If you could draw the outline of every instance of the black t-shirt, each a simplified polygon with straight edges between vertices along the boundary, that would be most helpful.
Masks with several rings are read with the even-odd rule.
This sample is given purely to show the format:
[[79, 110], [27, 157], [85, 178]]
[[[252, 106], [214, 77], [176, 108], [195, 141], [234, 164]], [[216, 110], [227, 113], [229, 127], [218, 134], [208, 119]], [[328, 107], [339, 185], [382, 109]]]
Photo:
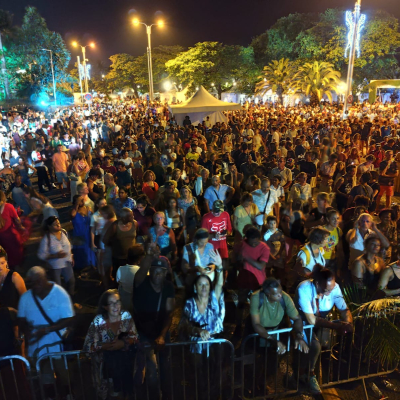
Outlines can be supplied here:
[[315, 219], [315, 221], [317, 221], [321, 219], [323, 216], [326, 220], [326, 213], [322, 213], [318, 210], [317, 206], [316, 208], [314, 208], [310, 211], [310, 215], [313, 215]]
[[168, 298], [175, 298], [175, 291], [172, 282], [168, 281], [164, 281], [164, 285], [161, 294], [161, 301], [159, 311], [157, 314], [158, 305], [160, 300], [160, 293], [155, 292], [150, 282], [150, 276], [146, 276], [144, 280], [138, 287], [134, 287], [133, 292], [134, 316], [134, 320], [140, 336], [144, 336], [152, 341], [160, 335], [166, 316], [166, 303]]

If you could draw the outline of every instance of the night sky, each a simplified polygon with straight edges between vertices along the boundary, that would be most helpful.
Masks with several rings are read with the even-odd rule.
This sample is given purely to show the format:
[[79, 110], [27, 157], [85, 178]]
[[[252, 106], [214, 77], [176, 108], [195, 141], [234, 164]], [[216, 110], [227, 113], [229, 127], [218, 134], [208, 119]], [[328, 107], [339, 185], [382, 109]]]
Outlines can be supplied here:
[[[110, 55], [123, 52], [135, 55], [144, 54], [146, 47], [145, 26], [133, 27], [131, 21], [135, 14], [146, 23], [151, 23], [157, 19], [156, 13], [162, 14], [167, 26], [163, 28], [153, 27], [152, 46], [177, 44], [187, 47], [201, 41], [220, 41], [227, 44], [248, 45], [253, 37], [262, 33], [276, 22], [278, 18], [296, 12], [320, 12], [330, 7], [339, 7], [350, 9], [354, 8], [354, 1], [350, 0], [202, 0], [158, 0], [154, 1], [144, 0], [91, 0], [0, 0], [0, 8], [14, 13], [14, 24], [20, 24], [26, 5], [35, 6], [46, 20], [49, 28], [62, 34], [67, 43], [78, 40], [84, 45], [94, 39], [97, 46], [96, 50], [89, 49], [87, 56], [93, 62], [97, 60], [107, 61]], [[378, 7], [387, 11], [400, 19], [399, 0], [362, 0], [362, 12]], [[70, 47], [74, 61], [78, 53], [76, 49]]]

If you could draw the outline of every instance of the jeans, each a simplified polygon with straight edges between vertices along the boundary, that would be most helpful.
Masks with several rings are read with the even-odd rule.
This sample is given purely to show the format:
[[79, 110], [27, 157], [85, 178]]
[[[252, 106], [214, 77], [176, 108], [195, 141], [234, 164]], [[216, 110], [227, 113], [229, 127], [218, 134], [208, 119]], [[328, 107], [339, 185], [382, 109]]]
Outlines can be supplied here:
[[72, 266], [70, 263], [69, 265], [63, 268], [50, 270], [51, 278], [54, 282], [61, 286], [61, 277], [62, 275], [64, 279], [66, 284], [66, 289], [70, 296], [72, 297], [74, 293], [75, 289], [75, 278]]
[[43, 192], [43, 186], [45, 185], [50, 189], [51, 187], [48, 175], [47, 176], [47, 172], [46, 167], [42, 166], [38, 166], [40, 167], [36, 167], [38, 179], [38, 182], [39, 192]]

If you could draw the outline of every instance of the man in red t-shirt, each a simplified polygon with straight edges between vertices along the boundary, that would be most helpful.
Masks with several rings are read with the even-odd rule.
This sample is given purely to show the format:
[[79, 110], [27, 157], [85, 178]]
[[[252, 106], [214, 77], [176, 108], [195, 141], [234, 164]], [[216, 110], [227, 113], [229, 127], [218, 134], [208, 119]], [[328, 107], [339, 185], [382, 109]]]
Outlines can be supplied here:
[[[232, 231], [231, 221], [228, 212], [224, 211], [224, 204], [222, 200], [217, 200], [213, 202], [212, 211], [204, 215], [202, 219], [201, 227], [207, 229], [211, 236], [210, 242], [213, 244], [215, 250], [218, 250], [219, 254], [226, 265], [228, 258], [227, 235], [231, 235]], [[225, 269], [228, 266], [224, 265]]]

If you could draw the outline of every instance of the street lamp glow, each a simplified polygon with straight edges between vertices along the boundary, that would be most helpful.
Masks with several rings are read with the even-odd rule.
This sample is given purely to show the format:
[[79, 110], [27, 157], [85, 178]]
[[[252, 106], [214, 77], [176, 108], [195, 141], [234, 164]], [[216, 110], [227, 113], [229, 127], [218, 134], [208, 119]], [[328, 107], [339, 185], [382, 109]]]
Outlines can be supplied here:
[[138, 18], [134, 18], [132, 21], [133, 25], [137, 26], [141, 23], [140, 22]]
[[158, 26], [162, 28], [163, 26], [164, 28], [164, 21], [163, 20], [159, 20], [157, 23]]
[[75, 41], [73, 41], [72, 44], [73, 47], [78, 47], [78, 43]]
[[172, 87], [172, 85], [170, 81], [166, 81], [164, 84], [164, 87], [166, 91], [170, 91]]
[[93, 42], [92, 41], [89, 45], [89, 47], [94, 48], [95, 48], [95, 43]]
[[106, 75], [102, 74], [102, 78], [105, 78], [105, 76]]

